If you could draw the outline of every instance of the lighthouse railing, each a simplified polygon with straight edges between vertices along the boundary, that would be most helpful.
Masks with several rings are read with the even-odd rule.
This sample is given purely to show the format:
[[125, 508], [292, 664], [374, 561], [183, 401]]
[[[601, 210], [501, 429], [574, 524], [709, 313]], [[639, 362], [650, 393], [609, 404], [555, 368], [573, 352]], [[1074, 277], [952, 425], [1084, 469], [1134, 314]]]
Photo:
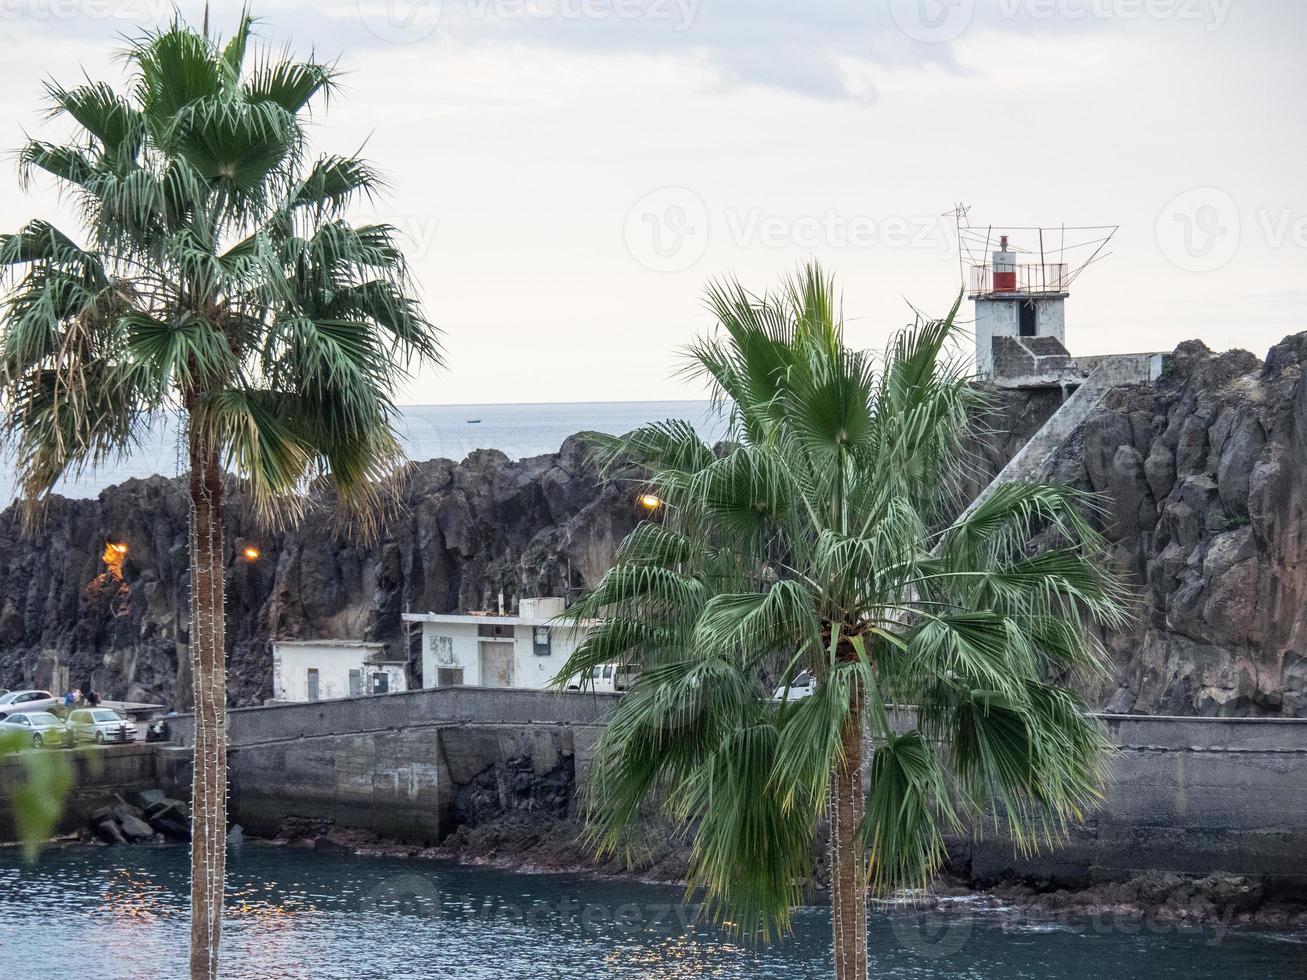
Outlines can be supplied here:
[[1068, 263], [1015, 264], [1016, 289], [994, 290], [993, 265], [975, 265], [970, 268], [968, 293], [972, 298], [994, 294], [1007, 295], [1021, 294], [1028, 295], [1053, 295], [1067, 293], [1070, 284], [1069, 267]]

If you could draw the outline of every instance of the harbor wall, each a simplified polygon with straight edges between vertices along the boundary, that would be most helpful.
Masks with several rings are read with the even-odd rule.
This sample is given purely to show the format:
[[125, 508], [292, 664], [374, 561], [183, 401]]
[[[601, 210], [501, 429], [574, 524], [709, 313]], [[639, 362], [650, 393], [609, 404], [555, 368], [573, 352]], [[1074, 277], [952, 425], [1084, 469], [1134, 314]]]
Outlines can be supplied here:
[[[232, 710], [229, 719], [232, 817], [255, 834], [272, 835], [286, 826], [356, 829], [411, 843], [434, 844], [453, 830], [513, 811], [539, 818], [575, 817], [578, 788], [585, 785], [595, 743], [617, 696], [453, 687], [303, 704]], [[1274, 892], [1307, 894], [1307, 720], [1122, 716], [1100, 716], [1118, 745], [1102, 805], [1058, 847], [1022, 857], [1000, 833], [949, 842], [954, 863], [978, 882], [993, 881], [1012, 874], [1071, 884], [1128, 877], [1151, 870], [1201, 874], [1219, 871], [1258, 877]], [[173, 719], [175, 745], [108, 748], [77, 753], [77, 783], [63, 825], [72, 829], [116, 792], [161, 785], [182, 796], [189, 783], [190, 717]], [[0, 766], [0, 821], [7, 825], [16, 759]]]
[[[301, 829], [315, 826], [357, 829], [408, 842], [434, 845], [459, 824], [512, 809], [563, 817], [572, 807], [579, 772], [582, 785], [594, 741], [618, 695], [463, 687], [421, 690], [327, 701], [237, 709], [228, 711], [231, 818], [256, 835], [274, 835], [289, 823]], [[193, 717], [181, 716], [172, 721], [177, 745], [193, 746]]]
[[1016, 855], [1011, 841], [995, 834], [950, 842], [950, 854], [977, 882], [993, 881], [1013, 874], [1071, 884], [1128, 878], [1150, 870], [1200, 874], [1222, 871], [1261, 878], [1270, 893], [1307, 894], [1307, 721], [1268, 719], [1206, 719], [1175, 717], [1101, 716], [1118, 745], [1101, 807], [1071, 832], [1065, 844], [1030, 855]]
[[[59, 833], [74, 832], [87, 826], [93, 813], [102, 807], [114, 805], [134, 791], [150, 788], [163, 789], [169, 796], [190, 798], [190, 752], [165, 745], [139, 743], [119, 746], [89, 746], [66, 750], [34, 750], [60, 756], [71, 768], [72, 783], [56, 828]], [[15, 796], [25, 783], [27, 776], [23, 760], [13, 755], [0, 759], [0, 844], [17, 840], [14, 818]]]

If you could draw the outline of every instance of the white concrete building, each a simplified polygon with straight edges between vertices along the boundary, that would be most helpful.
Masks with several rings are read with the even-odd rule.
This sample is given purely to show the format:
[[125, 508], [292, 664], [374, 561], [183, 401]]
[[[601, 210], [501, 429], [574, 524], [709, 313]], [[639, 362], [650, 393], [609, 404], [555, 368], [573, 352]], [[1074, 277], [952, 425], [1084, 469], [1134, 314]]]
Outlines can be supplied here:
[[388, 656], [384, 644], [347, 640], [307, 640], [303, 641], [273, 641], [273, 700], [280, 702], [305, 702], [394, 692], [407, 690], [406, 659]]
[[[972, 266], [969, 294], [975, 305], [975, 342], [977, 373], [980, 378], [993, 379], [1031, 372], [1040, 358], [1056, 359], [1056, 364], [1038, 366], [1060, 374], [1067, 366], [1065, 305], [1072, 276], [1068, 263], [1061, 262], [1018, 263], [1017, 253], [1009, 249], [1008, 236], [1002, 235], [999, 250], [992, 253], [989, 264]], [[1006, 343], [998, 338], [1013, 338]]]
[[562, 598], [521, 599], [518, 616], [405, 613], [403, 619], [422, 626], [422, 679], [423, 687], [467, 686], [508, 687], [545, 689], [584, 638], [586, 626], [561, 626], [553, 621], [566, 607]]

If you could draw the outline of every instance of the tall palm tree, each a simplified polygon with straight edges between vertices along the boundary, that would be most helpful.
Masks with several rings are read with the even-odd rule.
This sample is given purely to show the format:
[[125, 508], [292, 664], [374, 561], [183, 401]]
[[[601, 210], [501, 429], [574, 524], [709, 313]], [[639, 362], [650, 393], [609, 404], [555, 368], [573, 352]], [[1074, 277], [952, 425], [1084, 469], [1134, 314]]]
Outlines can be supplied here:
[[49, 174], [78, 211], [82, 239], [39, 219], [0, 239], [0, 259], [11, 286], [0, 341], [6, 434], [16, 457], [21, 492], [33, 514], [60, 477], [116, 458], [167, 415], [182, 416], [190, 471], [191, 667], [196, 720], [193, 795], [191, 977], [216, 977], [225, 866], [226, 809], [223, 473], [238, 473], [262, 517], [295, 517], [315, 479], [329, 476], [346, 520], [370, 528], [402, 453], [392, 429], [392, 391], [411, 363], [439, 361], [439, 341], [415, 299], [396, 231], [386, 224], [351, 225], [347, 209], [377, 192], [380, 178], [364, 160], [351, 156], [309, 157], [305, 128], [310, 107], [329, 95], [337, 72], [329, 65], [251, 48], [251, 20], [244, 16], [234, 36], [223, 46], [180, 22], [131, 42], [124, 52], [131, 78], [123, 91], [103, 82], [47, 87], [52, 114], [72, 124], [67, 142], [30, 141], [19, 154], [23, 179]]
[[[867, 976], [867, 892], [927, 883], [944, 858], [944, 838], [984, 813], [1026, 848], [1056, 837], [1096, 799], [1109, 742], [1072, 692], [1056, 682], [1076, 670], [1097, 670], [1101, 653], [1088, 627], [1123, 620], [1119, 585], [1097, 559], [1102, 543], [1083, 511], [1090, 502], [1066, 486], [1006, 485], [964, 518], [950, 520], [951, 489], [962, 465], [964, 428], [979, 395], [949, 353], [955, 312], [898, 333], [883, 359], [846, 348], [834, 284], [812, 265], [775, 293], [755, 297], [733, 282], [710, 287], [707, 300], [721, 328], [689, 349], [690, 373], [705, 378], [730, 423], [730, 449], [716, 452], [680, 421], [655, 424], [607, 443], [610, 460], [640, 463], [661, 506], [623, 542], [616, 563], [569, 614], [600, 621], [564, 668], [564, 677], [610, 662], [640, 663], [639, 679], [613, 711], [592, 771], [588, 818], [600, 849], [616, 850], [651, 801], [692, 835], [690, 883], [706, 890], [707, 904], [746, 932], [766, 937], [785, 927], [817, 870], [813, 840], [827, 820], [836, 980]], [[803, 670], [818, 681], [814, 696], [773, 702], [764, 678], [790, 683]]]

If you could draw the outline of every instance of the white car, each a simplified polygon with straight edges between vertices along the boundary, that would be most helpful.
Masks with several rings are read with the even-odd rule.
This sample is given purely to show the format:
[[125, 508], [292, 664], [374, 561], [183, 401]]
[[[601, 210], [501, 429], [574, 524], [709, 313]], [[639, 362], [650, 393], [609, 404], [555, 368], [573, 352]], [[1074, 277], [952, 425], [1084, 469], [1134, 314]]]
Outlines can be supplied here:
[[639, 665], [626, 665], [611, 663], [594, 666], [589, 682], [583, 685], [581, 674], [576, 674], [569, 678], [565, 686], [566, 691], [575, 693], [583, 691], [593, 693], [621, 693], [629, 689], [639, 675], [640, 669]]
[[137, 732], [134, 724], [114, 709], [104, 708], [83, 708], [72, 711], [69, 716], [67, 726], [73, 742], [90, 741], [100, 744], [120, 742], [125, 743], [135, 741]]
[[55, 697], [50, 691], [36, 690], [18, 690], [0, 694], [0, 720], [15, 713], [36, 711], [45, 713], [63, 704], [62, 699]]
[[65, 723], [50, 712], [20, 712], [0, 720], [0, 736], [17, 732], [35, 747], [65, 745], [70, 739]]
[[799, 673], [788, 687], [783, 684], [776, 689], [771, 700], [775, 703], [792, 702], [813, 696], [817, 689], [817, 680], [809, 671], [805, 670]]

